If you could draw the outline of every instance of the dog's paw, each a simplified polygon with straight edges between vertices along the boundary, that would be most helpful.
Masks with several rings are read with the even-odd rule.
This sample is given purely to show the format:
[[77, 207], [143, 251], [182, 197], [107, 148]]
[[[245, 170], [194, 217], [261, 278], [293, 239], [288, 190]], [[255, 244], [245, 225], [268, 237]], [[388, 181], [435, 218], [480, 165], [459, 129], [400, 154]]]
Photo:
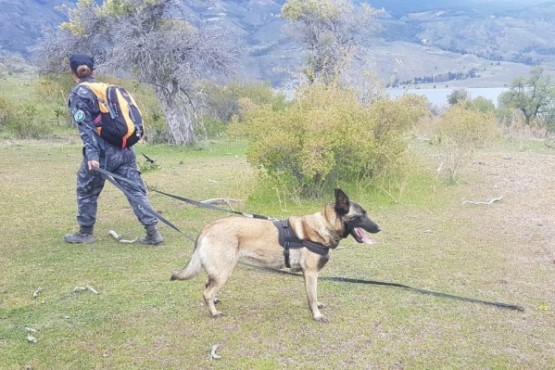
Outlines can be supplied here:
[[324, 308], [326, 306], [322, 303], [318, 302], [317, 307], [320, 309]]
[[329, 323], [329, 321], [324, 315], [320, 314], [316, 315], [314, 315], [314, 320], [321, 323]]
[[214, 319], [225, 316], [224, 313], [223, 313], [219, 311], [216, 312], [212, 314], [211, 315], [212, 318]]

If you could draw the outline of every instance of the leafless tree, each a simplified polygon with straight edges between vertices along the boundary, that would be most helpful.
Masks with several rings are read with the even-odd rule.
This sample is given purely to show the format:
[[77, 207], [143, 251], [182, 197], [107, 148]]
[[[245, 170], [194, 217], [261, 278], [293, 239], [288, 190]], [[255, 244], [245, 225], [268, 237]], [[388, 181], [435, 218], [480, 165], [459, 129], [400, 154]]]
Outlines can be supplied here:
[[93, 54], [102, 67], [108, 71], [120, 74], [125, 73], [144, 83], [152, 85], [165, 116], [172, 142], [176, 144], [191, 144], [197, 141], [195, 127], [200, 124], [196, 115], [201, 97], [199, 81], [205, 78], [220, 78], [229, 74], [236, 62], [241, 51], [240, 44], [231, 34], [218, 30], [196, 27], [186, 21], [171, 17], [169, 13], [178, 14], [179, 10], [178, 3], [171, 0], [121, 0], [117, 9], [110, 8], [106, 3], [100, 7], [90, 2], [77, 3], [77, 7], [85, 7], [84, 11], [69, 13], [70, 23], [46, 36], [42, 47], [42, 55], [46, 56], [48, 67], [52, 70], [64, 64], [63, 59], [69, 52], [82, 51]]
[[352, 0], [288, 0], [282, 8], [281, 15], [290, 22], [284, 27], [288, 35], [295, 41], [301, 45], [306, 54], [306, 64], [303, 72], [310, 82], [319, 81], [327, 83], [336, 79], [341, 74], [348, 63], [360, 53], [365, 40], [378, 29], [378, 25], [375, 21], [379, 11], [364, 3], [356, 6]]

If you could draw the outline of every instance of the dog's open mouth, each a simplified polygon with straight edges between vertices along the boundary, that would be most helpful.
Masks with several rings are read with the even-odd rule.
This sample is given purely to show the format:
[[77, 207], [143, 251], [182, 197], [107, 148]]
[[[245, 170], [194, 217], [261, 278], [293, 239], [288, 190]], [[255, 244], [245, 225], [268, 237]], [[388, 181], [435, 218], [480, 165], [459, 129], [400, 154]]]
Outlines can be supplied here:
[[363, 243], [365, 244], [372, 245], [376, 243], [375, 240], [371, 239], [366, 232], [366, 231], [361, 228], [356, 227], [352, 230], [351, 234], [355, 240], [359, 243]]

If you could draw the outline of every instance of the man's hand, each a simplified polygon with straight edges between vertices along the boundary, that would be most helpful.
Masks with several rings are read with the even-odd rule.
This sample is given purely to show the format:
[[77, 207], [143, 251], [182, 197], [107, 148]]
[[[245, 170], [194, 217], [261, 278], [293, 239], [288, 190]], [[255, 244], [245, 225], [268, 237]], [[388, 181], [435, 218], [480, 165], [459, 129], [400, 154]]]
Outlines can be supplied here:
[[88, 168], [89, 170], [98, 169], [100, 167], [100, 163], [98, 161], [94, 160], [89, 160], [88, 163]]

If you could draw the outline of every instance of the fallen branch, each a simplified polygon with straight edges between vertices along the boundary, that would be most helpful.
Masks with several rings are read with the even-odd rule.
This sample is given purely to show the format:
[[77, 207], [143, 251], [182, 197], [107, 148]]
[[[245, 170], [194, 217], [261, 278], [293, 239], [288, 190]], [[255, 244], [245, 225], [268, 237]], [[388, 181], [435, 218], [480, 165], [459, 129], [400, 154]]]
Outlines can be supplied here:
[[475, 204], [480, 205], [478, 204], [490, 205], [494, 203], [495, 202], [500, 201], [503, 197], [503, 195], [500, 196], [495, 198], [492, 198], [487, 201], [470, 201], [466, 200], [461, 204]]
[[87, 285], [88, 286], [82, 287], [76, 286], [73, 291], [74, 292], [76, 293], [86, 291], [90, 291], [95, 294], [99, 294], [99, 293], [96, 289], [91, 286]]
[[109, 230], [109, 235], [111, 236], [118, 241], [122, 243], [135, 243], [137, 240], [137, 238], [136, 238], [129, 240], [123, 239], [123, 236], [119, 235], [116, 231], [112, 230]]
[[36, 299], [41, 291], [43, 289], [39, 287], [39, 288], [36, 289], [33, 294], [33, 298]]
[[236, 203], [240, 201], [236, 199], [222, 198], [210, 198], [212, 199], [208, 199], [201, 201], [201, 203], [206, 204], [224, 204], [231, 205], [229, 204], [233, 202]]
[[219, 359], [223, 356], [218, 355], [216, 352], [220, 346], [220, 344], [215, 344], [212, 348], [210, 354], [210, 356], [211, 360], [215, 359]]
[[86, 288], [88, 290], [94, 293], [95, 294], [99, 294], [99, 293], [96, 289], [91, 286], [87, 285]]

